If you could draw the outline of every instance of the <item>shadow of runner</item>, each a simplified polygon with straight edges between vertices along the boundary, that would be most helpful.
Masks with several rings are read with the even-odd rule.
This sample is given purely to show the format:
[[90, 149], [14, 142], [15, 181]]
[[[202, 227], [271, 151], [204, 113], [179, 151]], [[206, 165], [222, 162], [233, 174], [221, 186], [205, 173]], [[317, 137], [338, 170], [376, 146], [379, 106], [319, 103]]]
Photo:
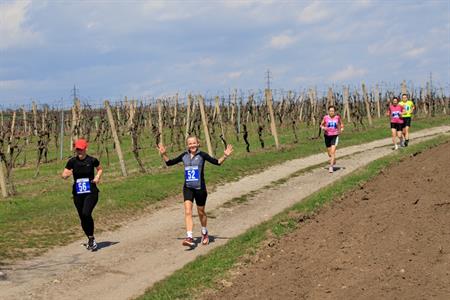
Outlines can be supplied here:
[[334, 171], [338, 171], [342, 169], [345, 169], [345, 167], [335, 166], [334, 169]]
[[[343, 170], [344, 170], [347, 168], [343, 166], [334, 166], [333, 171], [338, 171], [342, 169]], [[323, 167], [323, 169], [328, 170], [328, 168], [330, 167], [327, 166]]]
[[102, 242], [98, 242], [97, 245], [97, 251], [102, 249], [105, 248], [118, 244], [119, 242], [103, 241]]
[[[186, 246], [181, 246], [184, 247], [187, 249], [184, 251], [191, 251], [198, 247], [199, 246], [203, 246], [201, 242], [202, 237], [200, 236], [195, 236], [194, 239], [195, 245], [190, 247]], [[222, 237], [213, 235], [209, 235], [209, 244], [213, 243], [217, 240], [221, 239], [228, 240], [232, 238], [228, 237]], [[184, 238], [177, 238], [177, 240], [184, 240]]]

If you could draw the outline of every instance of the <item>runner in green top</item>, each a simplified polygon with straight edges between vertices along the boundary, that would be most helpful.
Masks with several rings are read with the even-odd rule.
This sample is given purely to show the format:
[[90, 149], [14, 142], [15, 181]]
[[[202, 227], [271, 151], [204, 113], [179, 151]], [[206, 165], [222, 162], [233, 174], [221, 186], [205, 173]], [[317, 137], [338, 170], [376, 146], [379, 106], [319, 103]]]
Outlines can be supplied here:
[[407, 147], [409, 142], [409, 129], [411, 125], [411, 118], [415, 108], [414, 102], [410, 100], [408, 100], [407, 94], [402, 94], [402, 99], [400, 103], [398, 103], [404, 107], [404, 111], [402, 114], [403, 122], [404, 120], [402, 132], [403, 138], [404, 143], [403, 146]]

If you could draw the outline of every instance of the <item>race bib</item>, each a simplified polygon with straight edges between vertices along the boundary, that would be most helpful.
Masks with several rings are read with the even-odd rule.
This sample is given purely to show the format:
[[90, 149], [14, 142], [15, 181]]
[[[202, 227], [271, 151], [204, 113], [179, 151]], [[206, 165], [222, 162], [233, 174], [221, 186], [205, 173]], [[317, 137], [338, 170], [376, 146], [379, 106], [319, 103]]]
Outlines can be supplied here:
[[81, 179], [77, 179], [75, 185], [76, 189], [76, 193], [79, 194], [91, 193], [91, 189], [90, 180], [87, 178], [79, 178]]
[[410, 110], [410, 106], [406, 105], [405, 108], [406, 111], [409, 111]]
[[327, 127], [330, 128], [337, 128], [337, 122], [330, 121], [332, 122], [328, 122]]
[[400, 116], [400, 112], [396, 111], [397, 112], [393, 112], [392, 115], [393, 118], [399, 118]]
[[194, 182], [199, 181], [199, 170], [198, 166], [189, 166], [185, 167], [185, 178], [186, 182]]

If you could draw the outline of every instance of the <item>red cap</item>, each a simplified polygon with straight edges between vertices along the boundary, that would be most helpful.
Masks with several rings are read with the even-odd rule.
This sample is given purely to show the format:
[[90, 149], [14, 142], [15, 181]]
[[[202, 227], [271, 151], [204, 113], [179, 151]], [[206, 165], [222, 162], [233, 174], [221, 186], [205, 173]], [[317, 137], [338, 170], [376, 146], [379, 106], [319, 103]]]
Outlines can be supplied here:
[[75, 149], [79, 149], [84, 150], [88, 147], [88, 144], [86, 140], [84, 139], [78, 139], [74, 144]]

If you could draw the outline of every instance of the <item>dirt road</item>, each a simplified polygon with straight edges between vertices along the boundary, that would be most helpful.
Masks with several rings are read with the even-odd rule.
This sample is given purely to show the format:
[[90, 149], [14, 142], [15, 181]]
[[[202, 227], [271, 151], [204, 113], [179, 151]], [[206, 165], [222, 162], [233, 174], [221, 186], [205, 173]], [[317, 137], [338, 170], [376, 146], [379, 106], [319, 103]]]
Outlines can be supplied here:
[[[271, 247], [267, 246], [259, 253], [252, 264], [233, 270], [233, 277], [222, 290], [214, 294], [206, 295], [204, 299], [450, 299], [450, 143], [446, 143], [402, 162], [390, 168], [358, 190], [347, 193], [341, 199], [325, 209]], [[396, 189], [390, 188], [394, 184], [398, 185]]]
[[[7, 275], [6, 280], [0, 281], [0, 299], [81, 299], [94, 295], [99, 299], [128, 299], [142, 294], [149, 286], [165, 277], [197, 257], [222, 244], [253, 226], [269, 218], [321, 188], [374, 160], [392, 152], [389, 138], [366, 144], [340, 149], [339, 156], [350, 156], [340, 160], [338, 164], [344, 168], [330, 176], [322, 167], [289, 180], [285, 184], [266, 190], [258, 195], [258, 201], [251, 201], [244, 205], [227, 208], [222, 205], [235, 197], [260, 189], [274, 181], [286, 177], [299, 170], [324, 162], [328, 159], [324, 153], [301, 159], [292, 160], [270, 168], [265, 171], [219, 187], [209, 197], [207, 210], [216, 216], [208, 226], [215, 241], [208, 246], [189, 251], [181, 247], [181, 240], [184, 235], [183, 212], [181, 203], [174, 203], [127, 225], [116, 231], [103, 233], [97, 236], [101, 248], [97, 253], [88, 252], [80, 246], [81, 241], [52, 250], [40, 257], [3, 268]], [[433, 135], [450, 131], [449, 125], [413, 133], [412, 139], [424, 139]]]

